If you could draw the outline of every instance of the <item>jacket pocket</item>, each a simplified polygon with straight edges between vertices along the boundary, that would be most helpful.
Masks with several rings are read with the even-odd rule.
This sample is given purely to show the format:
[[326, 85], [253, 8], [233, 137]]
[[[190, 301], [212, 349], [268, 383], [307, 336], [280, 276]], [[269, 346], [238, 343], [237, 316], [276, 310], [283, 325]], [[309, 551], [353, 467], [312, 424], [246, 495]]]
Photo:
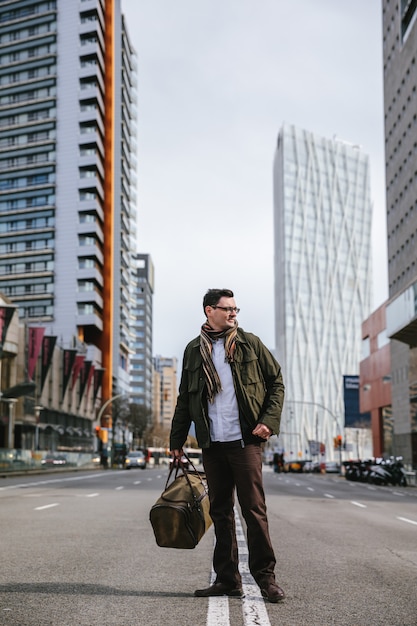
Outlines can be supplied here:
[[188, 393], [192, 394], [194, 393], [198, 393], [199, 389], [200, 375], [200, 366], [193, 367], [189, 367], [185, 366], [187, 373], [188, 389]]
[[251, 358], [248, 358], [241, 363], [241, 378], [243, 386], [255, 385], [260, 385], [264, 386], [264, 380], [258, 359], [255, 357]]

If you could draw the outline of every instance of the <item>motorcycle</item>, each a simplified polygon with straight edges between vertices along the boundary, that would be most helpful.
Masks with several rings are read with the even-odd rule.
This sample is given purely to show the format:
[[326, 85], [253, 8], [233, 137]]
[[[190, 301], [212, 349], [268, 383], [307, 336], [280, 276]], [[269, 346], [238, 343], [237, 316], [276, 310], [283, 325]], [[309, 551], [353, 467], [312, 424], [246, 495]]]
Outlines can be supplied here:
[[347, 480], [356, 481], [385, 486], [389, 485], [396, 486], [401, 486], [405, 487], [408, 483], [406, 473], [403, 466], [402, 457], [392, 457], [389, 459], [381, 459], [383, 458], [354, 461], [344, 461], [345, 471], [345, 477]]

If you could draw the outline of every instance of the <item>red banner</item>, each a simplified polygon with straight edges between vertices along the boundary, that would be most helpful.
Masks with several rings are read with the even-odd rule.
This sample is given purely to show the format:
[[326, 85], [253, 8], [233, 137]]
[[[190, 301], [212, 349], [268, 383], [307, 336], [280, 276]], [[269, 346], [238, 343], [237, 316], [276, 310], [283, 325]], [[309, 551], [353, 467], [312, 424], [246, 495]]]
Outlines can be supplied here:
[[29, 327], [28, 332], [28, 376], [29, 380], [33, 380], [35, 372], [37, 360], [41, 350], [43, 337], [45, 332], [45, 327]]
[[83, 366], [84, 361], [86, 356], [82, 355], [77, 355], [75, 359], [72, 376], [72, 388], [74, 388], [76, 382], [79, 374]]
[[42, 342], [41, 372], [41, 385], [40, 389], [42, 393], [42, 391], [52, 360], [54, 350], [57, 338], [56, 336], [44, 336]]
[[94, 375], [93, 396], [93, 400], [95, 401], [102, 384], [103, 375], [104, 373], [104, 369], [102, 368], [98, 368], [94, 370]]
[[91, 365], [88, 375], [87, 386], [87, 397], [91, 386], [91, 383], [93, 379], [95, 370], [95, 366], [93, 365]]
[[92, 366], [92, 362], [90, 361], [84, 361], [83, 368], [81, 369], [80, 380], [80, 385], [79, 402], [81, 403], [82, 398], [86, 387], [89, 375], [90, 369]]
[[64, 398], [75, 360], [76, 355], [77, 351], [74, 349], [65, 349], [63, 352], [63, 367], [62, 390], [62, 398]]

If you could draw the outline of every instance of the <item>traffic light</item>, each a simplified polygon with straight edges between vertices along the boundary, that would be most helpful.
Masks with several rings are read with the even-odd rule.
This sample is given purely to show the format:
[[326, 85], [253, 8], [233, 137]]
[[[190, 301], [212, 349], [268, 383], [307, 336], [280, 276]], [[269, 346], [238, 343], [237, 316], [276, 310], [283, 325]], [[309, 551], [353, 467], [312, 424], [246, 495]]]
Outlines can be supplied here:
[[334, 449], [341, 449], [342, 447], [342, 436], [340, 435], [336, 435], [338, 436], [334, 437]]
[[95, 432], [96, 436], [102, 444], [107, 444], [108, 442], [108, 429], [104, 428], [99, 427], [101, 426], [96, 426], [95, 428]]

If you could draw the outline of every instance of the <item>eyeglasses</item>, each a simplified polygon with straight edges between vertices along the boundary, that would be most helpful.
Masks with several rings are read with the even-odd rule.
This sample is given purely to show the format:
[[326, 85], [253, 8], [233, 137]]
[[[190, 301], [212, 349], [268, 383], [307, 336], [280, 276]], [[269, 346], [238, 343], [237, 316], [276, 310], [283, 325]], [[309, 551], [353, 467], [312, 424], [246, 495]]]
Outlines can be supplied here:
[[220, 309], [226, 312], [231, 313], [233, 312], [237, 314], [240, 312], [240, 308], [234, 307], [224, 307], [216, 305], [212, 305], [212, 308], [215, 309]]

